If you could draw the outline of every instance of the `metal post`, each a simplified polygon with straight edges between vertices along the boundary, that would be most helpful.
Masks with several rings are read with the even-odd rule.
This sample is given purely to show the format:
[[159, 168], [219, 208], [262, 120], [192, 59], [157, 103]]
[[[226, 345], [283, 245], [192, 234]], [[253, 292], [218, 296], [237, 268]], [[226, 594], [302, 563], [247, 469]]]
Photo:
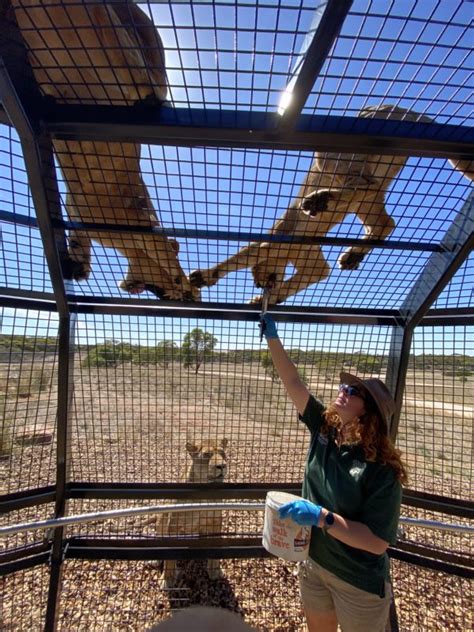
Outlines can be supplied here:
[[316, 10], [311, 30], [315, 32], [308, 46], [304, 43], [299, 59], [302, 63], [297, 62], [294, 74], [284, 93], [284, 98], [288, 97], [288, 103], [282, 106], [282, 116], [280, 122], [280, 128], [293, 128], [313, 88], [314, 84], [341, 29], [345, 19], [352, 5], [352, 0], [329, 0], [320, 3]]
[[395, 441], [397, 433], [403, 400], [404, 388], [413, 333], [413, 328], [409, 327], [395, 326], [392, 331], [391, 343], [389, 352], [386, 379], [386, 383], [394, 398], [395, 402], [395, 412], [392, 418], [389, 431], [390, 438]]
[[[59, 386], [58, 391], [57, 430], [56, 500], [55, 505], [55, 518], [60, 518], [65, 515], [66, 507], [66, 489], [69, 478], [70, 458], [70, 434], [69, 413], [73, 390], [73, 379], [74, 357], [73, 353], [74, 339], [74, 330], [77, 316], [73, 314], [72, 316], [62, 317], [59, 324], [58, 377]], [[54, 530], [51, 554], [51, 571], [46, 614], [45, 632], [53, 632], [56, 628], [64, 551], [64, 527], [60, 526]]]
[[52, 220], [60, 220], [62, 216], [60, 199], [54, 163], [52, 143], [50, 136], [45, 133], [36, 134], [28, 117], [2, 60], [0, 60], [0, 94], [3, 105], [20, 138], [30, 188], [36, 212], [38, 224], [44, 247], [45, 253], [58, 310], [60, 316], [65, 316], [69, 313], [60, 260], [66, 257], [67, 248], [64, 228], [53, 228]]
[[[70, 352], [71, 329], [74, 325], [76, 317], [70, 318], [68, 304], [61, 266], [61, 260], [66, 258], [67, 249], [64, 229], [60, 227], [53, 228], [53, 221], [59, 222], [62, 218], [60, 198], [54, 163], [52, 140], [48, 133], [36, 132], [2, 60], [0, 60], [0, 93], [4, 108], [19, 135], [39, 228], [43, 243], [58, 312], [60, 317], [59, 330], [57, 437], [57, 476], [55, 517], [62, 517], [65, 511], [69, 440], [68, 416], [69, 404], [72, 391]], [[63, 554], [63, 528], [57, 528], [54, 533], [51, 554], [51, 571], [46, 614], [45, 629], [51, 631], [55, 629]]]

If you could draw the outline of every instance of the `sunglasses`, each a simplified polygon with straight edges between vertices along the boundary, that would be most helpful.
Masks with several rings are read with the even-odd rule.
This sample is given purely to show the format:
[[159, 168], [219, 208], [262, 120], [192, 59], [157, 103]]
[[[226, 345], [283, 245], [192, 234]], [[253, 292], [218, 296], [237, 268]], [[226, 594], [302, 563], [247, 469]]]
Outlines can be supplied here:
[[356, 386], [353, 386], [345, 384], [340, 384], [339, 388], [339, 392], [342, 392], [341, 391], [345, 394], [350, 397], [355, 396], [359, 397], [364, 400], [365, 400], [365, 396], [363, 392]]

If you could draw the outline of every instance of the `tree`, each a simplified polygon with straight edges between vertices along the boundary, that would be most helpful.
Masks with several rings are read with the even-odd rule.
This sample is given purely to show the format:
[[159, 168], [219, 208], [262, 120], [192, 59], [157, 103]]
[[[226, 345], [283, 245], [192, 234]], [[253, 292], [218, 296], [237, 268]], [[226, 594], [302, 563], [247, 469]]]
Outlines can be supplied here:
[[167, 368], [170, 362], [171, 362], [179, 357], [179, 349], [174, 341], [168, 340], [163, 340], [156, 346], [137, 346], [132, 349], [132, 360], [134, 364], [139, 364], [143, 365], [152, 364], [158, 364]]
[[212, 357], [212, 351], [219, 340], [210, 333], [202, 330], [203, 329], [196, 328], [185, 335], [181, 349], [181, 355], [183, 359], [185, 368], [195, 366], [195, 373], [197, 373], [201, 364]]
[[138, 346], [133, 349], [132, 362], [139, 365], [157, 364], [158, 360], [157, 353], [157, 348], [153, 346], [152, 347], [144, 346]]
[[156, 348], [156, 352], [157, 362], [164, 367], [167, 368], [172, 361], [176, 360], [179, 356], [179, 350], [176, 344], [171, 340], [164, 340], [159, 342]]

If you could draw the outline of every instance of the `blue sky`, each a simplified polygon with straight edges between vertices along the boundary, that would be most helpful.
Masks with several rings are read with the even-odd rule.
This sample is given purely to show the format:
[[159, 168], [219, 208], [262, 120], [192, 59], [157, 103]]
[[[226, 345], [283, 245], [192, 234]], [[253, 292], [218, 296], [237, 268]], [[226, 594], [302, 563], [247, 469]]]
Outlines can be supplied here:
[[[173, 340], [177, 345], [181, 344], [185, 335], [195, 327], [211, 332], [218, 340], [215, 350], [224, 351], [231, 349], [258, 349], [266, 347], [265, 341], [260, 341], [256, 322], [226, 321], [207, 319], [176, 319], [152, 317], [97, 315], [78, 315], [75, 328], [76, 342], [89, 345], [98, 344], [106, 340], [115, 340], [127, 343], [153, 346], [162, 340]], [[391, 338], [391, 327], [350, 326], [325, 324], [312, 325], [293, 323], [278, 323], [278, 332], [286, 348], [299, 348], [305, 350], [316, 348], [325, 351], [338, 352], [344, 357], [356, 352], [388, 355]], [[474, 355], [474, 332], [472, 327], [434, 327], [420, 327], [415, 331], [411, 352], [417, 354]], [[58, 314], [31, 310], [0, 308], [0, 317], [3, 321], [2, 333], [45, 337], [57, 335]]]
[[[305, 107], [304, 114], [345, 114], [353, 116], [367, 104], [391, 103], [427, 114], [440, 123], [469, 124], [472, 65], [468, 27], [473, 11], [472, 2], [356, 1]], [[289, 0], [282, 2], [159, 3], [140, 6], [152, 14], [165, 46], [170, 89], [170, 106], [276, 111], [281, 95], [291, 78], [306, 36], [314, 18], [314, 2]], [[288, 207], [312, 161], [310, 152], [298, 152], [143, 146], [141, 170], [162, 224], [168, 227], [265, 232]], [[444, 160], [411, 157], [387, 195], [387, 209], [398, 225], [390, 238], [438, 243], [468, 194], [470, 184]], [[287, 300], [289, 305], [314, 305], [334, 307], [394, 308], [399, 307], [430, 254], [400, 251], [372, 251], [357, 273], [340, 272], [335, 265], [341, 248], [323, 249], [333, 271], [329, 279]], [[51, 291], [38, 231], [2, 223], [1, 287]], [[16, 134], [3, 126], [0, 130], [0, 210], [34, 216]], [[94, 246], [93, 275], [88, 282], [75, 286], [76, 293], [122, 297], [116, 286], [126, 268], [126, 261], [114, 252]], [[185, 271], [212, 265], [236, 252], [245, 243], [180, 240], [180, 260]], [[244, 303], [256, 294], [249, 270], [230, 275], [211, 290], [203, 290], [203, 300]], [[439, 306], [472, 306], [472, 261], [460, 274], [440, 300]], [[361, 225], [352, 215], [332, 231], [335, 236], [362, 236]], [[227, 332], [227, 345], [239, 344], [239, 335]]]

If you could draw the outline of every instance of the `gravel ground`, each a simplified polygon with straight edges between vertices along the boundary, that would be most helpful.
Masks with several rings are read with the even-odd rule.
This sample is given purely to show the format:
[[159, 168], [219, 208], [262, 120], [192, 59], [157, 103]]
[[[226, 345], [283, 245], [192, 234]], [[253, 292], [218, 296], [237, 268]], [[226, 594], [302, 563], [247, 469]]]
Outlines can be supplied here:
[[[191, 605], [207, 605], [227, 608], [241, 614], [248, 623], [263, 631], [283, 632], [304, 631], [304, 626], [294, 565], [276, 559], [246, 560], [222, 560], [221, 565], [225, 576], [221, 580], [209, 581], [202, 561], [182, 562], [177, 588], [170, 591], [162, 591], [158, 585], [159, 571], [148, 562], [100, 561], [67, 560], [64, 566], [63, 583], [59, 605], [59, 628], [62, 632], [115, 631], [141, 631], [169, 616], [172, 612]], [[402, 632], [460, 631], [469, 632], [473, 627], [471, 584], [467, 580], [405, 564], [394, 560], [392, 570], [399, 625]], [[48, 568], [39, 567], [4, 577], [1, 630], [11, 632], [24, 631], [39, 632], [43, 627], [48, 581]]]
[[[137, 380], [136, 369], [117, 371], [112, 382], [102, 370], [79, 376], [83, 390], [76, 393], [71, 431], [72, 450], [71, 480], [82, 481], [175, 482], [184, 480], [190, 461], [184, 449], [185, 439], [203, 436], [227, 436], [230, 441], [228, 450], [229, 482], [300, 482], [308, 438], [282, 394], [281, 387], [264, 379], [256, 381], [219, 377], [208, 390], [209, 376], [189, 377], [187, 392], [174, 387], [164, 372], [147, 372], [149, 381]], [[64, 632], [85, 630], [128, 631], [143, 630], [178, 609], [194, 604], [222, 606], [237, 611], [259, 630], [278, 631], [304, 630], [294, 565], [274, 559], [222, 560], [223, 579], [209, 582], [203, 561], [183, 562], [177, 589], [167, 593], [158, 587], [159, 571], [150, 562], [127, 562], [66, 560], [59, 604], [59, 629]], [[472, 612], [472, 584], [467, 580], [394, 561], [392, 565], [396, 601], [401, 631], [473, 630]], [[17, 572], [3, 578], [0, 631], [38, 631], [43, 629], [50, 569], [45, 566]], [[55, 478], [55, 437], [50, 445], [16, 446], [11, 458], [0, 461], [1, 485], [5, 491], [13, 492], [53, 483]], [[467, 476], [439, 476], [427, 468], [428, 456], [418, 451], [412, 461], [411, 488], [453, 497], [470, 498], [471, 492]], [[55, 389], [17, 402], [15, 431], [28, 424], [54, 430]], [[67, 535], [153, 537], [154, 527], [135, 520], [122, 520], [67, 529]], [[472, 552], [472, 543], [467, 536], [446, 534], [407, 526], [405, 539], [466, 555]], [[262, 531], [262, 514], [225, 512], [224, 533], [254, 536]], [[67, 511], [74, 513], [136, 505], [130, 501], [97, 501], [71, 500]], [[52, 517], [52, 504], [10, 513], [8, 523]], [[31, 532], [9, 538], [3, 545], [8, 550], [41, 541], [41, 532]], [[449, 521], [449, 516], [403, 507], [403, 515]], [[163, 380], [160, 397], [150, 395], [159, 380]]]

